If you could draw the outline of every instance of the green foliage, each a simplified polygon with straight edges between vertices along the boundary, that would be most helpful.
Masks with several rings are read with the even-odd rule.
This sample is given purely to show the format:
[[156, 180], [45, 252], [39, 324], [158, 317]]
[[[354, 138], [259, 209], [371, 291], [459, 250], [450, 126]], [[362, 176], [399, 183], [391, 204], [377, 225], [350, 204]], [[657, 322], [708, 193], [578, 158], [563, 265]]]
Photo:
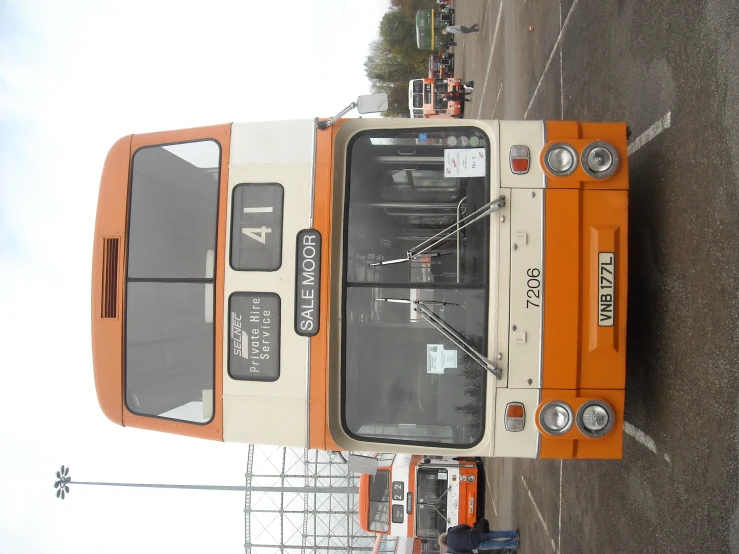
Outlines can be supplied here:
[[371, 83], [372, 92], [384, 92], [388, 94], [389, 106], [386, 116], [395, 117], [409, 117], [408, 102], [408, 84], [411, 79], [425, 77], [428, 73], [428, 60], [430, 52], [419, 50], [416, 46], [415, 14], [417, 10], [438, 6], [435, 0], [391, 0], [390, 8], [381, 21], [379, 27], [379, 38], [370, 45], [370, 50], [364, 64], [366, 74]]

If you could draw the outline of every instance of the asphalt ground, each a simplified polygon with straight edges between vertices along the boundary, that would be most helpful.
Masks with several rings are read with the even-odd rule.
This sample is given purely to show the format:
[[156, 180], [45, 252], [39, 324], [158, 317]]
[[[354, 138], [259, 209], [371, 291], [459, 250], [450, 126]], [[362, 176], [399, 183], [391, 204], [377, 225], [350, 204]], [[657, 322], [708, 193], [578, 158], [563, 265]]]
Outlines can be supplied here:
[[735, 0], [692, 1], [688, 0], [456, 0], [456, 23], [480, 26], [480, 32], [458, 38], [455, 74], [476, 83], [465, 117], [489, 119], [559, 119], [628, 122], [632, 132], [629, 165], [631, 182], [628, 353], [625, 439], [623, 461], [487, 460], [487, 515], [494, 528], [521, 528], [521, 553], [739, 552], [737, 450], [739, 443], [739, 411], [737, 407], [739, 356], [739, 57], [739, 3]]

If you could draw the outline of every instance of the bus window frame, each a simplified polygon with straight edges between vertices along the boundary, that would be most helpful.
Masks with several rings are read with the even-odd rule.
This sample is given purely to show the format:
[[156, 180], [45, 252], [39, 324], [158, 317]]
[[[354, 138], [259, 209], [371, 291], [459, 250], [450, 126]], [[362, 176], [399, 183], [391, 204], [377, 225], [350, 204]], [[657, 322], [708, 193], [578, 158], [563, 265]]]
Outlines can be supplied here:
[[[392, 500], [391, 496], [392, 478], [392, 470], [389, 468], [378, 469], [375, 476], [370, 476], [367, 495], [368, 502], [367, 507], [368, 511], [367, 516], [367, 524], [370, 531], [382, 534], [389, 534], [391, 527], [391, 508]], [[387, 487], [382, 491], [387, 494], [387, 499], [376, 500], [372, 498], [372, 481], [378, 473], [383, 473], [387, 475]], [[383, 522], [379, 522], [371, 517], [373, 504], [381, 506], [385, 503], [387, 519]], [[385, 529], [373, 529], [373, 523], [385, 523]]]
[[[219, 239], [219, 231], [223, 169], [226, 154], [220, 140], [212, 136], [207, 136], [189, 140], [173, 141], [143, 145], [130, 152], [127, 185], [125, 242], [123, 280], [124, 291], [122, 317], [122, 350], [121, 354], [122, 380], [122, 399], [124, 409], [134, 416], [161, 421], [170, 421], [175, 423], [205, 427], [210, 425], [216, 417], [216, 351], [218, 347], [215, 321], [217, 300], [217, 286]], [[131, 408], [128, 403], [127, 393], [128, 375], [127, 365], [128, 315], [127, 301], [128, 285], [131, 280], [128, 275], [129, 271], [130, 228], [133, 191], [134, 162], [136, 154], [145, 149], [158, 148], [207, 141], [215, 143], [218, 148], [218, 163], [215, 211], [216, 215], [215, 228], [213, 278], [133, 278], [133, 281], [145, 282], [176, 283], [199, 283], [212, 285], [213, 307], [212, 340], [213, 347], [211, 355], [212, 363], [212, 386], [211, 391], [213, 408], [210, 419], [202, 422], [166, 417], [159, 415], [142, 413]]]
[[[361, 436], [351, 431], [347, 423], [346, 412], [347, 401], [346, 388], [346, 364], [347, 360], [346, 345], [347, 323], [345, 315], [347, 310], [348, 270], [348, 234], [352, 161], [352, 148], [357, 140], [368, 135], [372, 138], [396, 138], [403, 133], [421, 132], [428, 134], [458, 132], [463, 129], [468, 132], [475, 131], [484, 139], [484, 146], [489, 165], [484, 180], [488, 199], [492, 191], [493, 181], [492, 174], [495, 170], [492, 161], [493, 152], [490, 137], [483, 129], [476, 125], [456, 125], [447, 127], [426, 127], [421, 130], [413, 127], [362, 130], [352, 135], [345, 148], [345, 166], [342, 213], [341, 268], [341, 290], [340, 371], [341, 378], [340, 393], [340, 424], [344, 433], [353, 440], [369, 443], [409, 445], [415, 447], [428, 447], [451, 450], [470, 449], [481, 443], [487, 431], [489, 423], [486, 419], [488, 396], [487, 391], [488, 375], [484, 374], [481, 393], [480, 416], [481, 425], [479, 436], [474, 442], [464, 444], [454, 443], [446, 443], [374, 436], [370, 437]], [[488, 337], [490, 321], [489, 307], [491, 274], [490, 269], [490, 258], [488, 258], [482, 287], [456, 283], [453, 288], [483, 290], [486, 314], [482, 336]], [[424, 287], [425, 283], [409, 283], [382, 283], [383, 287], [398, 286], [404, 288], [435, 288]], [[481, 353], [487, 356], [487, 340], [483, 340]], [[488, 231], [489, 241], [492, 234], [489, 227]]]

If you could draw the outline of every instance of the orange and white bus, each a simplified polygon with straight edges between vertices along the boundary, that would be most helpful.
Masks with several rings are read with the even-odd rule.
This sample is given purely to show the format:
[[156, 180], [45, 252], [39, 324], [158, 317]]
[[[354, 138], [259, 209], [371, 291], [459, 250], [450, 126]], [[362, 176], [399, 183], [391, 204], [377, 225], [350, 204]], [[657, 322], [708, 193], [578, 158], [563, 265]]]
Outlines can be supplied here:
[[380, 465], [374, 475], [364, 474], [360, 477], [359, 500], [359, 522], [362, 530], [386, 535], [430, 540], [430, 544], [438, 546], [437, 537], [449, 527], [461, 524], [473, 525], [480, 517], [484, 517], [483, 504], [480, 499], [484, 498], [481, 475], [476, 461], [459, 461], [449, 457], [428, 457], [417, 455], [397, 454], [390, 465]]
[[461, 118], [464, 112], [464, 101], [446, 99], [445, 94], [454, 90], [465, 92], [460, 78], [448, 77], [450, 78], [422, 78], [409, 81], [409, 109], [411, 118], [438, 118], [442, 117]]
[[120, 425], [217, 440], [334, 450], [438, 455], [549, 458], [620, 458], [622, 450], [626, 349], [628, 181], [626, 125], [622, 123], [357, 118], [338, 120], [326, 129], [315, 120], [238, 123], [125, 136], [113, 144], [103, 167], [96, 218], [92, 271], [92, 352], [97, 397], [105, 416]]

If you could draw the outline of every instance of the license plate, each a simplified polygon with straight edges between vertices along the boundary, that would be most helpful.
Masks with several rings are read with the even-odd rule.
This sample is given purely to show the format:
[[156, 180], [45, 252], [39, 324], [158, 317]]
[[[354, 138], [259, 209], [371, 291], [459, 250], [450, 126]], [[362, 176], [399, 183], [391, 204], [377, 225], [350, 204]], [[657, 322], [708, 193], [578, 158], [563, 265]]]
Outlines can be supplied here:
[[615, 253], [611, 252], [600, 252], [598, 256], [598, 325], [604, 327], [610, 327], [614, 325], [615, 293], [614, 287], [615, 279]]

